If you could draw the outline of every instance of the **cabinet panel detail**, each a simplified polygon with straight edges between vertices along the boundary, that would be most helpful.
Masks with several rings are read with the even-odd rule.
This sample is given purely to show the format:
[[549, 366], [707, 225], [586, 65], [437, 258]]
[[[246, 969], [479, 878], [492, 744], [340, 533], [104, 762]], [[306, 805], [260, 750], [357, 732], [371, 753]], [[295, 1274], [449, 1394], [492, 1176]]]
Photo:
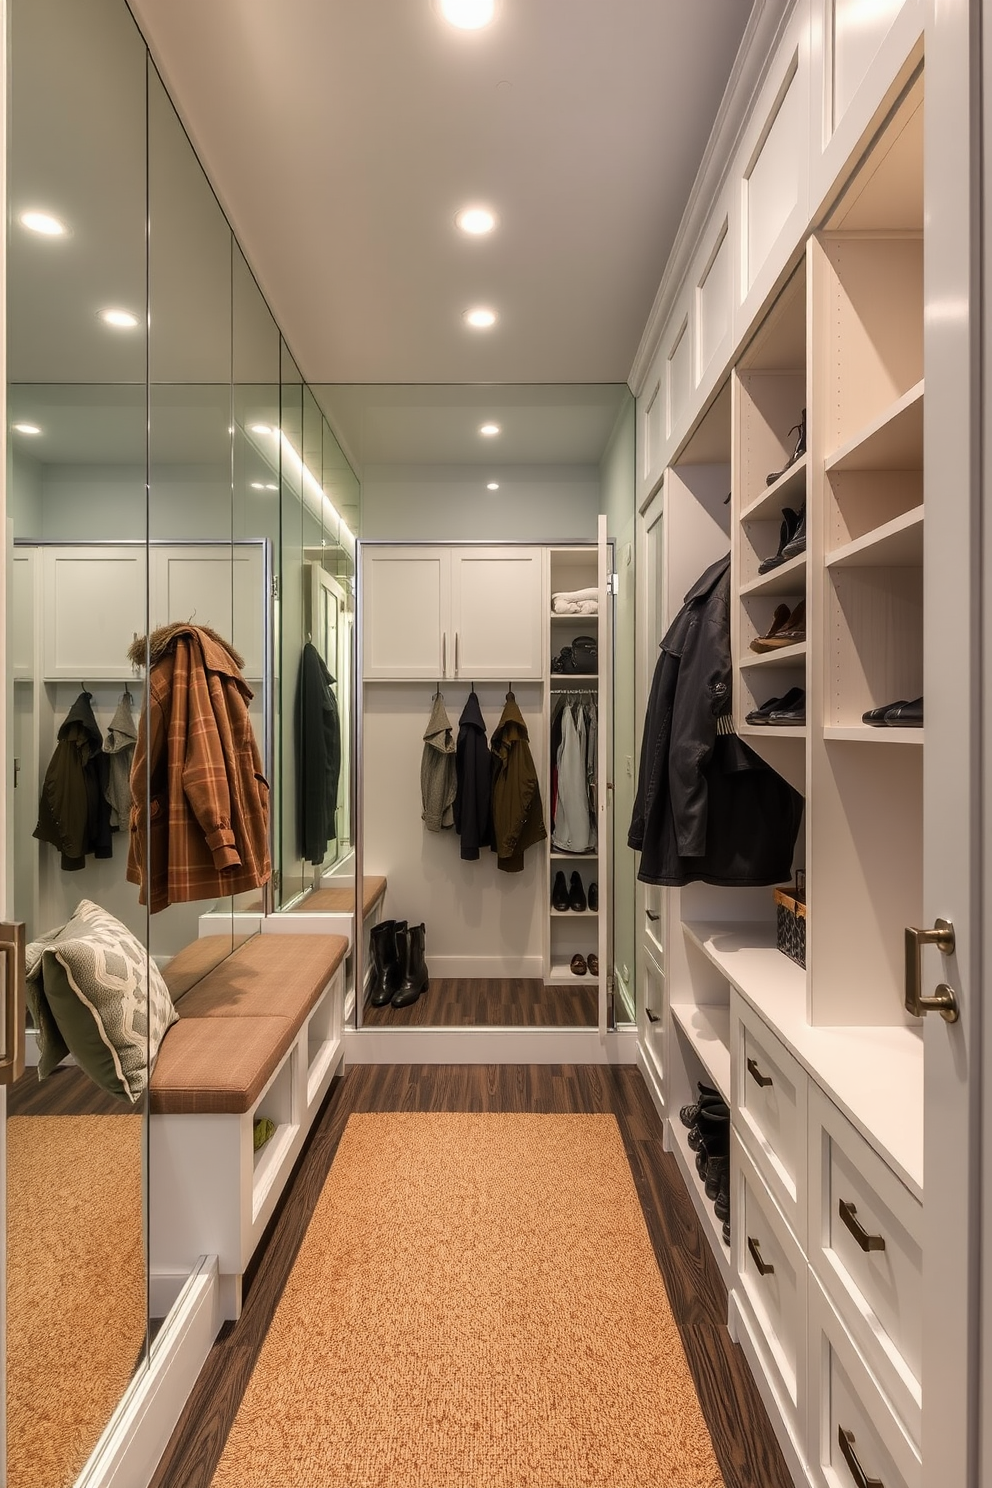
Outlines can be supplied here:
[[682, 322], [668, 355], [667, 368], [668, 431], [669, 436], [677, 429], [688, 404], [691, 388], [691, 360], [690, 353], [691, 339], [687, 317]]
[[449, 617], [449, 554], [445, 549], [405, 549], [367, 550], [364, 560], [364, 665], [366, 678], [419, 679], [441, 679], [452, 674], [453, 644], [444, 631]]
[[750, 288], [755, 282], [780, 232], [798, 202], [801, 162], [806, 140], [802, 107], [802, 93], [798, 83], [798, 58], [794, 57], [785, 82], [775, 102], [771, 117], [745, 175], [746, 257], [746, 287]]
[[699, 283], [697, 291], [697, 360], [696, 379], [697, 383], [702, 379], [714, 355], [730, 330], [732, 317], [733, 279], [728, 223], [725, 219], [719, 231], [716, 245]]
[[504, 549], [452, 550], [451, 591], [452, 606], [449, 675], [470, 679], [479, 677], [540, 678], [544, 672], [543, 641], [543, 556], [539, 549]]
[[144, 635], [146, 619], [146, 560], [144, 547], [129, 549], [92, 548], [44, 549], [44, 675], [48, 679], [97, 680], [133, 680], [134, 673], [126, 655], [135, 635]]
[[875, 0], [868, 6], [861, 0], [833, 0], [830, 6], [833, 113], [834, 128], [843, 117], [905, 0]]
[[732, 1035], [733, 1039], [734, 1121], [741, 1140], [799, 1239], [805, 1238], [806, 1113], [808, 1080], [806, 1073], [765, 1024], [737, 996], [733, 1001]]

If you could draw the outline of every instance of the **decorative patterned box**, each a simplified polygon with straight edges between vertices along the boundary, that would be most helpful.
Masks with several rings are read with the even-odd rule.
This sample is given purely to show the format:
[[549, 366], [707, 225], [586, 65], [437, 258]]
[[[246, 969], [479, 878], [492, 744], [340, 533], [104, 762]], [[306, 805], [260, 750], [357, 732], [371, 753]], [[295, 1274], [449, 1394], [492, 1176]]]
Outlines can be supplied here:
[[777, 888], [773, 890], [776, 907], [777, 948], [804, 969], [806, 964], [806, 920], [807, 914], [806, 901], [805, 872], [797, 869], [795, 886], [784, 889]]

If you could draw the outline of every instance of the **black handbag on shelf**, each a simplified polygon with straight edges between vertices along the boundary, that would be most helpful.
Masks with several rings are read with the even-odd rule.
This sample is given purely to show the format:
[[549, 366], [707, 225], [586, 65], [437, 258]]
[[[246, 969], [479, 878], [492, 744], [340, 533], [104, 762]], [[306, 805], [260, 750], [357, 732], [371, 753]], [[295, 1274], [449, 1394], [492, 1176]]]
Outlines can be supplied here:
[[595, 637], [577, 636], [571, 644], [564, 647], [558, 655], [551, 660], [551, 673], [570, 675], [586, 675], [595, 674], [598, 670], [598, 643]]

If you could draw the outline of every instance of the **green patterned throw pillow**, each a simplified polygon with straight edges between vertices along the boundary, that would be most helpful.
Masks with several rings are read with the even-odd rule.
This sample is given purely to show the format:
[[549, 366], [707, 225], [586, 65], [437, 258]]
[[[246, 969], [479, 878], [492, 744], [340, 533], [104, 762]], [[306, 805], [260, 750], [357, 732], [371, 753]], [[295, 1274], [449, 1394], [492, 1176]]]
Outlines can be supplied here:
[[70, 1051], [81, 1068], [102, 1088], [135, 1104], [144, 1092], [161, 1040], [178, 1017], [163, 977], [139, 940], [115, 917], [85, 898], [78, 904], [71, 920], [58, 932], [31, 944], [27, 956], [32, 1015], [39, 1030], [40, 1051], [39, 1078], [44, 1078]]

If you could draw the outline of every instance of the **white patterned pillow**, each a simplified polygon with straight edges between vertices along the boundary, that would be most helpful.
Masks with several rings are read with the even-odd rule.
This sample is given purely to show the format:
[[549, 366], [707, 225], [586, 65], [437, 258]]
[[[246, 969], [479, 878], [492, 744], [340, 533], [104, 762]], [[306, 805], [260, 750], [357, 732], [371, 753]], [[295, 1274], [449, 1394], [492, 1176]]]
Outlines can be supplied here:
[[[161, 973], [140, 942], [117, 918], [85, 898], [77, 905], [72, 918], [52, 940], [45, 937], [34, 978], [65, 1045], [85, 1072], [102, 1088], [135, 1104], [144, 1092], [163, 1036], [178, 1016]], [[40, 1077], [50, 1071], [39, 1066]]]

